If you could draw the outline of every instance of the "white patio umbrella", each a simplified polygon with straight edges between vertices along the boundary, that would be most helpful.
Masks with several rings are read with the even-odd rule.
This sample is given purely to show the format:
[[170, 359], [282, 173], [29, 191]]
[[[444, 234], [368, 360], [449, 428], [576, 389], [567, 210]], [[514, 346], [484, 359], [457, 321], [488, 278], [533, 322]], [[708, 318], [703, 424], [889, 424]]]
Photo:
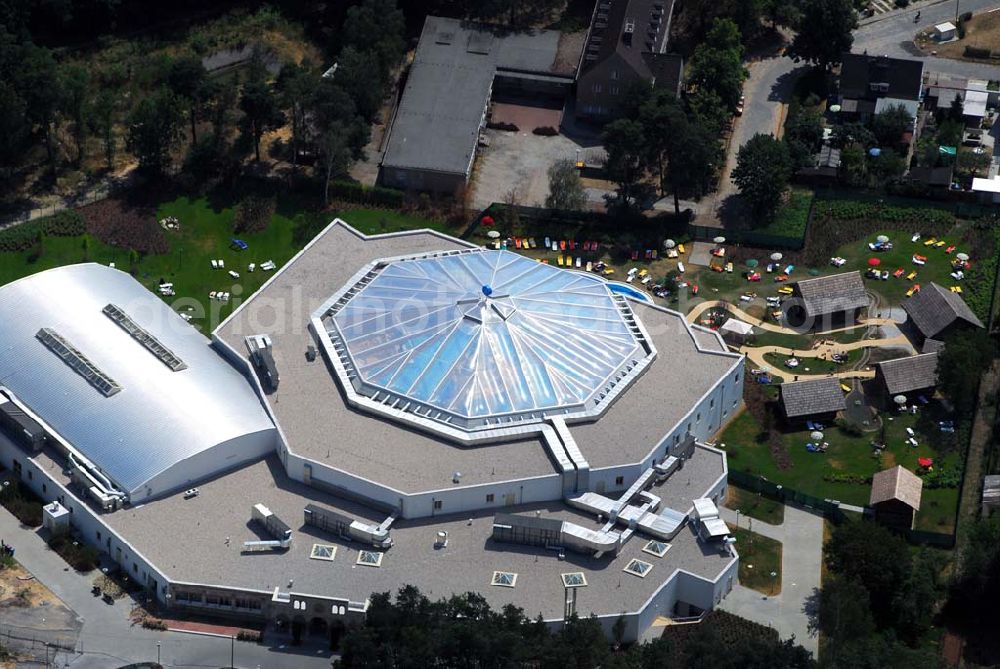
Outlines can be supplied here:
[[967, 253], [961, 252], [957, 254], [956, 253], [956, 258], [961, 261], [968, 261], [970, 257]]
[[907, 402], [907, 398], [903, 395], [896, 395], [893, 399], [894, 403], [900, 406], [904, 406]]
[[813, 441], [818, 441], [823, 439], [823, 433], [819, 431], [813, 431], [810, 435], [811, 439], [815, 440]]
[[837, 113], [841, 111], [842, 107], [838, 104], [834, 104], [829, 106], [829, 111], [833, 113]]
[[713, 239], [714, 244], [721, 244], [725, 243], [726, 239], [726, 238], [722, 236], [718, 236]]
[[671, 249], [675, 247], [676, 246], [676, 242], [675, 241], [671, 239], [667, 239], [664, 243], [664, 247], [667, 249]]
[[487, 232], [487, 236], [491, 239], [498, 239], [501, 235], [499, 231], [495, 230], [490, 230]]
[[889, 237], [885, 235], [880, 235], [876, 237], [877, 241], [881, 243], [885, 243], [889, 241]]
[[776, 252], [771, 254], [770, 259], [774, 261], [779, 261], [783, 258], [783, 254], [779, 252]]

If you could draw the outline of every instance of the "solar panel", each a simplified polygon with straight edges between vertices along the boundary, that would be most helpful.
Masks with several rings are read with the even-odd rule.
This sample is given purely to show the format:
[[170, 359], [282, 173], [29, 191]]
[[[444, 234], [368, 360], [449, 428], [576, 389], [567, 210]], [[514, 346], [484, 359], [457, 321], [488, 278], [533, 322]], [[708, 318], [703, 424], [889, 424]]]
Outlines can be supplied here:
[[40, 340], [47, 348], [58, 356], [77, 373], [88, 381], [91, 385], [105, 396], [109, 397], [121, 391], [121, 387], [116, 382], [101, 371], [77, 349], [58, 333], [49, 328], [41, 328], [36, 334], [36, 338]]
[[139, 343], [169, 368], [175, 372], [187, 369], [187, 364], [165, 346], [153, 335], [133, 321], [121, 308], [113, 304], [107, 304], [102, 311], [107, 316], [129, 334]]

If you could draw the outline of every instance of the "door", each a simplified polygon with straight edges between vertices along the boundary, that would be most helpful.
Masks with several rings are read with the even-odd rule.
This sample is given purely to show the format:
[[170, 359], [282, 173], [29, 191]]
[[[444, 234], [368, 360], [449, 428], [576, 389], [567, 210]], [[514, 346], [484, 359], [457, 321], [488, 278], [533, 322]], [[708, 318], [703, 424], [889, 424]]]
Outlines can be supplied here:
[[512, 493], [504, 494], [504, 506], [514, 506], [516, 503], [516, 495]]

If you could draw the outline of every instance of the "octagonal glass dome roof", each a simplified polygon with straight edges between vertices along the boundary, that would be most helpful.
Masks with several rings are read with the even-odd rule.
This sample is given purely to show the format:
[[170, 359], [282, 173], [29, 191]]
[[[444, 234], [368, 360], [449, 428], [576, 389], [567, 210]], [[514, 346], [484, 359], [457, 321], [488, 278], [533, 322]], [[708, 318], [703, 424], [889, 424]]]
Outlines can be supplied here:
[[325, 314], [324, 323], [350, 373], [350, 381], [359, 393], [428, 416], [468, 430], [492, 426], [504, 420], [541, 420], [546, 414], [592, 410], [652, 352], [625, 300], [614, 295], [602, 279], [579, 272], [562, 270], [507, 251], [478, 250], [378, 263]]

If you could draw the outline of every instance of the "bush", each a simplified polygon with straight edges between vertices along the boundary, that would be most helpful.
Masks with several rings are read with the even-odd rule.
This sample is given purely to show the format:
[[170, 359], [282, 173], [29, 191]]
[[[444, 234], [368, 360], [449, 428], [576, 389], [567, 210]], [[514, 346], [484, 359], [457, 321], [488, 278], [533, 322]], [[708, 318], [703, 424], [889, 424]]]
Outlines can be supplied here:
[[957, 35], [959, 39], [964, 39], [966, 35], [966, 21], [964, 17], [960, 17], [957, 26]]
[[960, 21], [966, 22], [972, 19], [973, 15], [973, 12], [969, 11], [962, 13], [960, 17]]
[[957, 488], [961, 483], [962, 472], [957, 468], [953, 467], [940, 466], [933, 469], [922, 475], [925, 487], [930, 489], [945, 488]]
[[544, 126], [540, 127], [536, 127], [532, 132], [536, 135], [543, 136], [555, 136], [559, 134], [559, 132], [556, 128], [549, 126]]
[[12, 481], [0, 491], [0, 504], [17, 517], [22, 524], [31, 527], [38, 527], [42, 525], [42, 504], [40, 499], [18, 481]]
[[142, 627], [148, 629], [162, 631], [167, 631], [167, 624], [162, 620], [157, 618], [145, 617], [142, 621]]
[[504, 122], [489, 122], [487, 125], [488, 128], [504, 131], [515, 132], [519, 131], [519, 128], [516, 124]]
[[842, 418], [838, 418], [836, 421], [836, 427], [843, 433], [848, 436], [857, 437], [863, 436], [863, 431], [859, 426], [852, 422]]
[[334, 199], [357, 203], [395, 208], [402, 206], [404, 201], [404, 192], [397, 190], [378, 186], [370, 187], [359, 183], [347, 181], [331, 181], [330, 186], [330, 196]]
[[93, 547], [74, 537], [70, 532], [56, 532], [49, 540], [48, 545], [77, 571], [88, 572], [96, 568], [99, 563], [99, 552]]
[[845, 483], [863, 485], [870, 485], [872, 481], [872, 477], [858, 474], [833, 472], [824, 475], [822, 480], [832, 483]]
[[975, 47], [970, 45], [964, 46], [964, 56], [968, 58], [986, 59], [990, 59], [992, 55], [992, 51], [987, 48]]
[[75, 236], [86, 233], [84, 218], [77, 212], [73, 210], [64, 210], [51, 216], [14, 226], [0, 232], [0, 252], [16, 252], [25, 251], [35, 246], [40, 238], [45, 235], [58, 236]]
[[235, 208], [233, 227], [234, 232], [238, 234], [246, 232], [253, 233], [265, 231], [269, 225], [276, 207], [276, 202], [274, 198], [251, 195], [240, 201]]
[[260, 642], [261, 636], [260, 632], [252, 630], [241, 629], [237, 635], [237, 640], [256, 643]]
[[162, 254], [167, 252], [169, 247], [163, 231], [151, 210], [131, 205], [117, 198], [109, 198], [103, 201], [81, 208], [80, 212], [87, 224], [87, 231], [106, 244], [117, 247], [135, 250], [142, 254]]

